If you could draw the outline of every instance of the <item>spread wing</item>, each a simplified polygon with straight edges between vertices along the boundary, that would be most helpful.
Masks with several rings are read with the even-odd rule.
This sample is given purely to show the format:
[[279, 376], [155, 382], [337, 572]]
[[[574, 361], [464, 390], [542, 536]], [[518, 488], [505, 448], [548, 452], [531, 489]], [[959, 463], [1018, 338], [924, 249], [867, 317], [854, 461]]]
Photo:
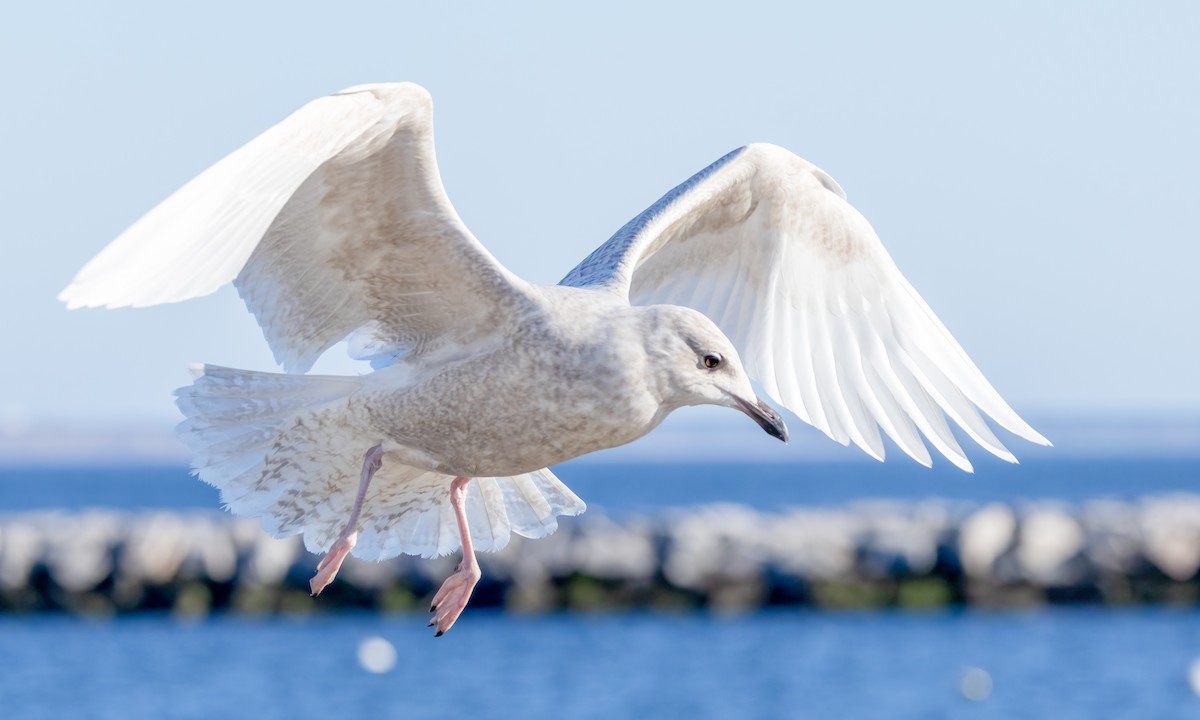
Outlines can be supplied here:
[[1005, 460], [1016, 461], [982, 419], [980, 411], [1011, 432], [1038, 444], [1049, 444], [1005, 403], [893, 263], [868, 222], [848, 203], [840, 186], [823, 171], [780, 147], [757, 144], [733, 151], [686, 181], [627, 224], [572, 271], [561, 284], [623, 291], [634, 304], [670, 303], [691, 307], [708, 315], [736, 345], [748, 374], [774, 399], [842, 444], [852, 441], [879, 460], [885, 455], [879, 428], [919, 463], [930, 465], [931, 457], [918, 432], [954, 463], [967, 471], [972, 468], [946, 422], [946, 415], [983, 447]]
[[208, 294], [232, 280], [257, 319], [278, 362], [289, 372], [305, 372], [325, 350], [358, 329], [352, 344], [363, 355], [418, 353], [504, 331], [530, 300], [526, 284], [498, 263], [464, 226], [447, 198], [439, 177], [433, 143], [431, 99], [422, 87], [407, 83], [359, 86], [313, 101], [198, 176], [144, 216], [87, 264], [59, 297], [71, 308], [141, 306], [177, 301]]

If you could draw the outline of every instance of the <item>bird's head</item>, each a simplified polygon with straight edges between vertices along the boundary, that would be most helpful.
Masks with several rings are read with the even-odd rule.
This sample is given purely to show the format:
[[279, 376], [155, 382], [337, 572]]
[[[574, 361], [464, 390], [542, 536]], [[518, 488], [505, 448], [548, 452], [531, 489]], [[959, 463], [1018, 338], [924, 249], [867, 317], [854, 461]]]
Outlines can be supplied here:
[[710, 319], [701, 313], [686, 307], [662, 305], [651, 308], [653, 331], [647, 334], [647, 351], [660, 373], [657, 373], [664, 404], [673, 407], [709, 404], [734, 408], [748, 415], [769, 434], [785, 442], [789, 439], [786, 425], [778, 412], [757, 398], [734, 345]]

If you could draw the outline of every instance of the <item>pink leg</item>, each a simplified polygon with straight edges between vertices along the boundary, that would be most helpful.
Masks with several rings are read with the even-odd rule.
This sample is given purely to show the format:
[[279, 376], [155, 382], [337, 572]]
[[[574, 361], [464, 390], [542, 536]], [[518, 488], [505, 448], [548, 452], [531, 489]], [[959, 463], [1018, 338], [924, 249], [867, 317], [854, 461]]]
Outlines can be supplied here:
[[438, 627], [435, 637], [439, 637], [452, 627], [464, 609], [481, 575], [472, 544], [466, 516], [465, 504], [467, 485], [471, 479], [466, 477], [458, 477], [452, 482], [450, 495], [458, 526], [463, 550], [463, 558], [456, 570], [443, 584], [432, 600], [430, 611], [436, 613], [428, 625]]
[[381, 467], [383, 452], [381, 446], [377, 444], [369, 449], [365, 455], [356, 499], [346, 526], [331, 548], [317, 566], [317, 573], [310, 581], [310, 590], [315, 597], [334, 579], [342, 564], [354, 546], [357, 538], [357, 523], [369, 484], [373, 476]]

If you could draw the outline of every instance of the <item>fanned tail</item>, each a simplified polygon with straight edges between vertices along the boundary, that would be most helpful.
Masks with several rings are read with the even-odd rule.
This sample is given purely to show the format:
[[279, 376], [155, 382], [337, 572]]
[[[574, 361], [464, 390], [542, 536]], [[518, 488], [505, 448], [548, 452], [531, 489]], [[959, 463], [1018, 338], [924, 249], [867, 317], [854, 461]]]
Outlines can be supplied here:
[[[177, 404], [187, 419], [178, 426], [179, 435], [194, 453], [193, 471], [220, 491], [222, 503], [235, 514], [260, 518], [266, 531], [278, 537], [303, 534], [306, 547], [315, 554], [327, 551], [343, 528], [354, 501], [364, 452], [382, 439], [351, 411], [350, 398], [363, 382], [359, 377], [294, 375], [250, 371], [207, 365], [191, 367], [194, 383], [176, 391]], [[382, 466], [373, 479], [360, 515], [358, 540], [353, 555], [374, 561], [402, 554], [430, 557], [452, 553], [461, 546], [449, 498], [450, 476], [408, 466], [385, 454]], [[473, 543], [479, 551], [499, 550], [507, 544], [512, 533], [535, 538], [555, 532], [558, 515], [577, 515], [587, 506], [547, 469], [510, 477], [477, 477], [468, 485], [467, 512]]]
[[[456, 552], [461, 545], [449, 495], [451, 477], [388, 462], [385, 457], [383, 466], [373, 481], [365, 502], [355, 554], [366, 559], [383, 559], [402, 554], [436, 557]], [[466, 512], [474, 550], [486, 552], [500, 550], [508, 544], [512, 533], [531, 538], [545, 537], [558, 529], [558, 515], [579, 515], [587, 506], [546, 468], [537, 471], [510, 477], [475, 477], [467, 486]], [[335, 532], [321, 535], [318, 548], [329, 547], [341, 526]]]

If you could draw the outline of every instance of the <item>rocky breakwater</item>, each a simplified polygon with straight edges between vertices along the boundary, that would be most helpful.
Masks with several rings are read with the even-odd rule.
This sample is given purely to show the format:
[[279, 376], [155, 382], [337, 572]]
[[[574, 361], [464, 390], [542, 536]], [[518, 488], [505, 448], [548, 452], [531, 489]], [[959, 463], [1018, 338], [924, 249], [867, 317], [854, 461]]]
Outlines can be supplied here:
[[[594, 512], [564, 521], [558, 533], [535, 542], [516, 538], [505, 551], [481, 556], [485, 575], [472, 604], [526, 611], [652, 607], [740, 611], [786, 605], [825, 608], [933, 607], [949, 605], [1013, 606], [1046, 603], [1196, 603], [1200, 598], [1200, 495], [1173, 495], [1126, 502], [1100, 500], [1074, 505], [1047, 502], [985, 505], [935, 500], [906, 503], [867, 501], [843, 507], [803, 507], [768, 513], [726, 504], [614, 519]], [[215, 611], [306, 612], [353, 608], [404, 611], [422, 607], [458, 559], [399, 558], [379, 563], [352, 560], [320, 598], [310, 598], [306, 587], [316, 562], [296, 537], [278, 541], [263, 535], [256, 522], [217, 513], [124, 512], [95, 510], [75, 513], [41, 512], [0, 516], [0, 612], [61, 611], [97, 615], [155, 609], [196, 616]]]

